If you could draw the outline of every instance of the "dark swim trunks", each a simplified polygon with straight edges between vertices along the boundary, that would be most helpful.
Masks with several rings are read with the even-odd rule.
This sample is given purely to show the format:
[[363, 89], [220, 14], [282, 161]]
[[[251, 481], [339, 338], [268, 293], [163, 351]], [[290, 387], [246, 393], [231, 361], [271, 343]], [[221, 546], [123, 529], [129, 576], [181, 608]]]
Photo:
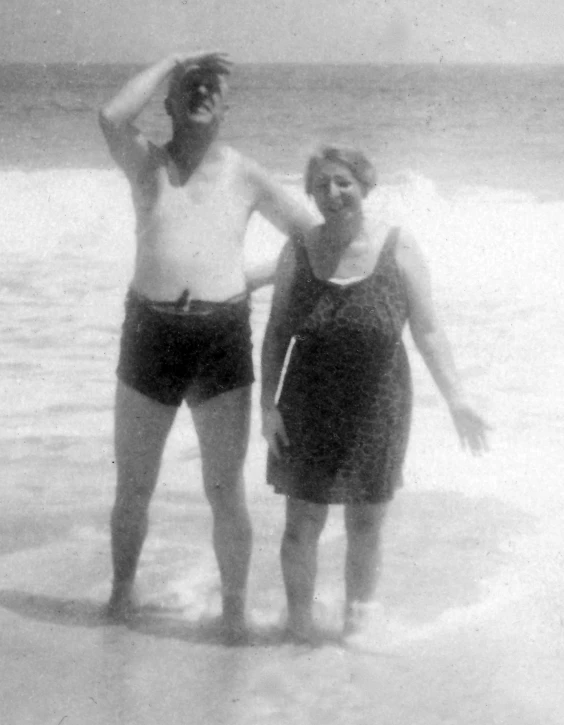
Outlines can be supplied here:
[[121, 381], [148, 397], [166, 405], [180, 406], [184, 399], [192, 406], [234, 389], [249, 385], [254, 381], [249, 300], [246, 295], [228, 302], [187, 301], [185, 295], [176, 302], [154, 302], [131, 289], [127, 294], [117, 375]]

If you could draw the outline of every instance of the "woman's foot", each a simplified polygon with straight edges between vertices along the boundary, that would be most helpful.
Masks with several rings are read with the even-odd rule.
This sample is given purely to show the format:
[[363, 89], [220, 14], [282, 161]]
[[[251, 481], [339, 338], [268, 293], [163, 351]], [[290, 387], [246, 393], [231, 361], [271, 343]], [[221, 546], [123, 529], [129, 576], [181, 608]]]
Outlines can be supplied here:
[[355, 601], [346, 604], [344, 618], [343, 635], [347, 637], [361, 634], [365, 632], [373, 630], [378, 624], [385, 620], [385, 614], [383, 605], [378, 602], [372, 601], [364, 602]]
[[413, 630], [409, 623], [403, 620], [395, 613], [387, 609], [380, 602], [356, 602], [346, 608], [343, 634], [345, 643], [351, 647], [369, 651], [386, 651], [397, 647], [413, 639]]
[[288, 617], [284, 630], [284, 640], [296, 644], [313, 646], [317, 646], [321, 644], [324, 638], [322, 632], [315, 626], [311, 612], [306, 612]]

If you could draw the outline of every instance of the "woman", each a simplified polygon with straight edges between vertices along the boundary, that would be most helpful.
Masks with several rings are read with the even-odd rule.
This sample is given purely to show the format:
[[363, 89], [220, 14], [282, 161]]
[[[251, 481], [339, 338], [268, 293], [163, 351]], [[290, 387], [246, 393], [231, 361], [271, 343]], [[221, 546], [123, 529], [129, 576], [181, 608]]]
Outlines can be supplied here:
[[[363, 200], [376, 184], [374, 168], [361, 152], [337, 147], [325, 147], [310, 159], [306, 173], [306, 192], [311, 195], [325, 220], [304, 239], [287, 242], [278, 265], [273, 302], [262, 352], [262, 389], [263, 433], [269, 445], [267, 479], [277, 492], [287, 496], [286, 525], [280, 553], [288, 603], [288, 634], [300, 640], [310, 640], [313, 633], [312, 612], [318, 540], [327, 518], [329, 504], [344, 504], [347, 535], [345, 633], [355, 632], [371, 608], [380, 564], [380, 532], [388, 504], [402, 480], [402, 467], [408, 439], [412, 400], [409, 365], [402, 339], [403, 326], [408, 322], [414, 341], [446, 402], [462, 444], [477, 454], [486, 448], [486, 424], [466, 401], [445, 334], [433, 308], [428, 269], [414, 239], [404, 231], [364, 219]], [[285, 358], [289, 357], [278, 400], [277, 393]]]

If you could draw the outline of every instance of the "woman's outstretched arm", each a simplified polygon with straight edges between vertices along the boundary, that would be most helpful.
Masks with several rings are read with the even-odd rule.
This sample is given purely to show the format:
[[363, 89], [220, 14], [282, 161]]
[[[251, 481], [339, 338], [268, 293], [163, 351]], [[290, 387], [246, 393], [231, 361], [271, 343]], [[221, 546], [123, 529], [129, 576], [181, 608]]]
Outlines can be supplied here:
[[409, 306], [409, 323], [412, 337], [449, 409], [454, 424], [463, 446], [468, 446], [473, 453], [480, 453], [488, 449], [486, 432], [490, 428], [468, 401], [459, 375], [457, 370], [449, 341], [434, 307], [429, 269], [422, 253], [414, 238], [402, 231], [397, 249], [397, 260], [404, 277]]

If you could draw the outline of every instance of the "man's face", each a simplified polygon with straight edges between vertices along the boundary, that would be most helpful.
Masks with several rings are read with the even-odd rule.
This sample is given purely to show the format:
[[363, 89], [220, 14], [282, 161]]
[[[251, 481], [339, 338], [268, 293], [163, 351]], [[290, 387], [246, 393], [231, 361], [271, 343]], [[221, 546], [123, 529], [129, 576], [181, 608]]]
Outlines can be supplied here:
[[187, 72], [169, 96], [170, 102], [170, 113], [175, 123], [181, 125], [205, 125], [218, 124], [223, 119], [226, 108], [224, 97], [226, 90], [226, 83], [220, 75], [199, 69]]

